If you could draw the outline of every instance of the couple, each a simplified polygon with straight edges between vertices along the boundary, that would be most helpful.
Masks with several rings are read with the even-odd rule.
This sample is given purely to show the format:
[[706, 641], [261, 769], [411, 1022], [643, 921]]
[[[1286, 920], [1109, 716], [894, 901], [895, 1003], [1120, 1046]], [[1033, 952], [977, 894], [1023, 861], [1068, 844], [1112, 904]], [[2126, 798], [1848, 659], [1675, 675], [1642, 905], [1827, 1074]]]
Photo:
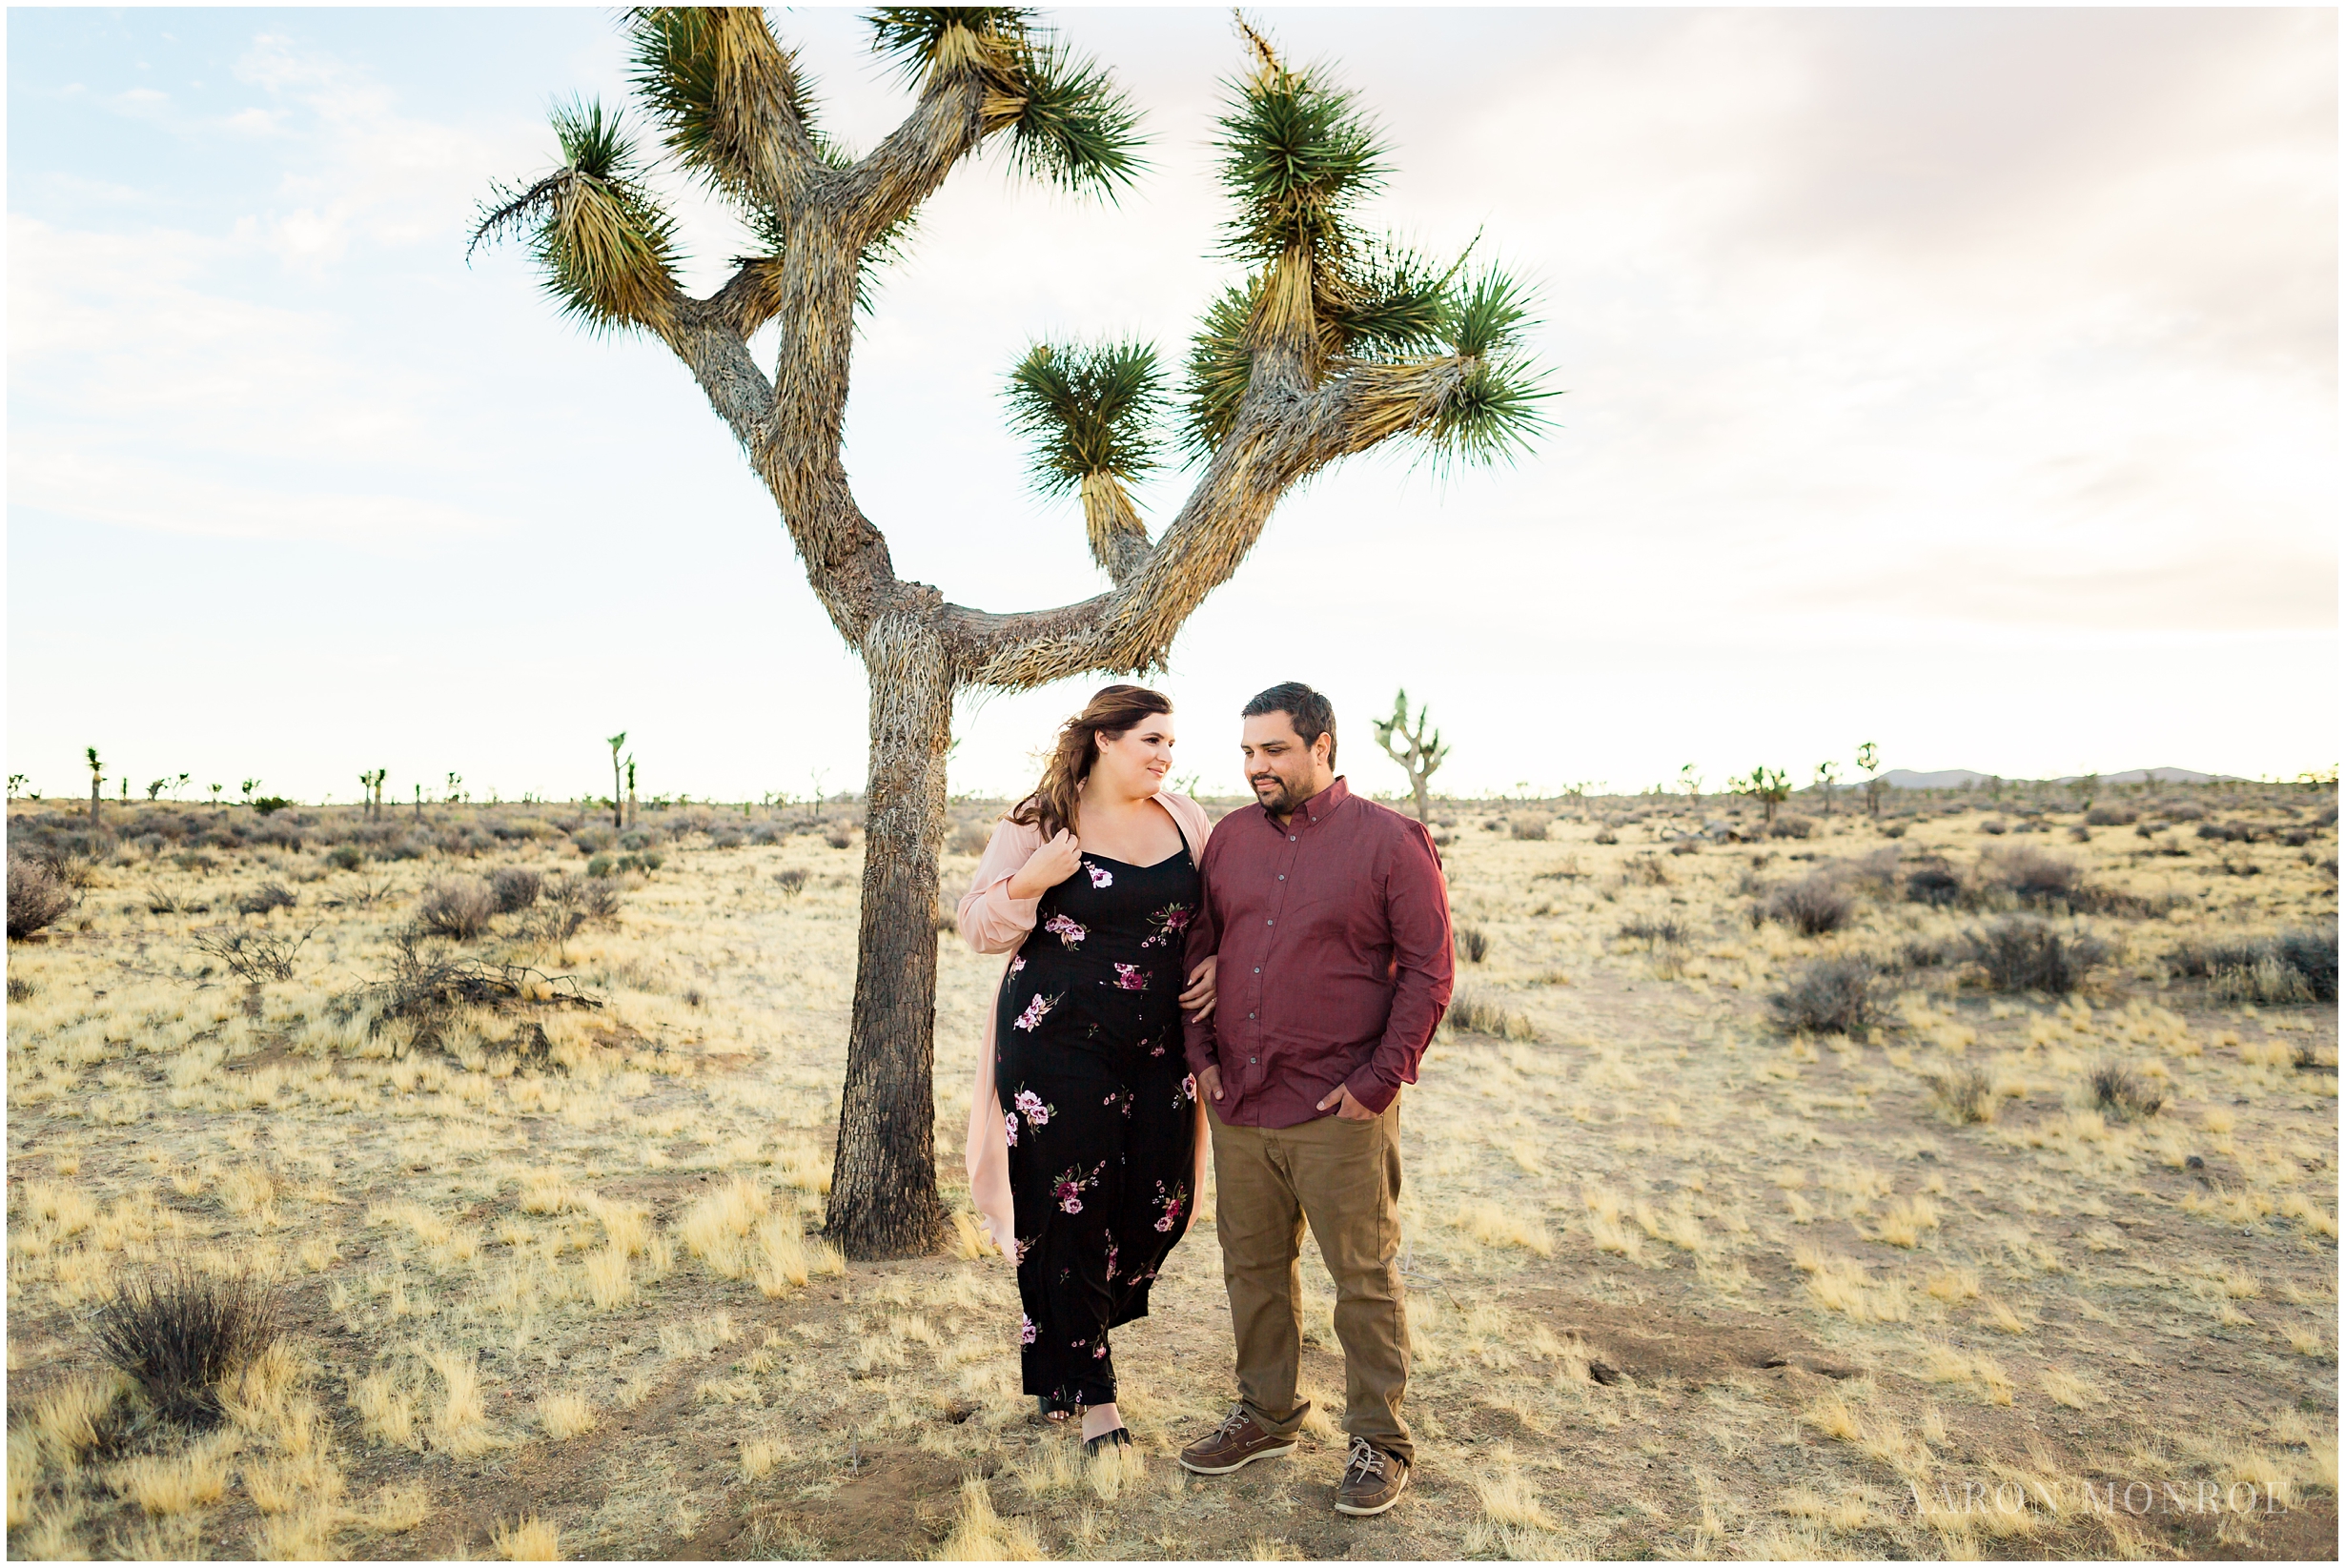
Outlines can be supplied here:
[[979, 1064], [967, 1147], [973, 1202], [1018, 1272], [1024, 1384], [1049, 1420], [1078, 1416], [1088, 1451], [1131, 1441], [1116, 1412], [1110, 1330], [1147, 1313], [1150, 1286], [1187, 1227], [1202, 1187], [1209, 1130], [1216, 1181], [1216, 1221], [1235, 1339], [1236, 1406], [1222, 1425], [1180, 1452], [1184, 1468], [1213, 1476], [1291, 1451], [1310, 1405], [1296, 1400], [1300, 1322], [1298, 1250], [1306, 1220], [1337, 1286], [1335, 1326], [1345, 1354], [1348, 1454], [1335, 1506], [1356, 1516], [1389, 1510], [1406, 1486], [1415, 1451], [1400, 1411], [1409, 1368], [1404, 1296], [1398, 1271], [1398, 1103], [1451, 995], [1451, 927], [1439, 860], [1422, 825], [1351, 793], [1336, 774], [1333, 706], [1312, 688], [1293, 682], [1267, 690], [1243, 707], [1242, 758], [1258, 804], [1212, 825], [1194, 802], [1162, 787], [1175, 742], [1169, 701], [1133, 684], [1110, 685], [1063, 726], [1038, 788], [997, 825], [957, 918], [976, 950], [1010, 953]]

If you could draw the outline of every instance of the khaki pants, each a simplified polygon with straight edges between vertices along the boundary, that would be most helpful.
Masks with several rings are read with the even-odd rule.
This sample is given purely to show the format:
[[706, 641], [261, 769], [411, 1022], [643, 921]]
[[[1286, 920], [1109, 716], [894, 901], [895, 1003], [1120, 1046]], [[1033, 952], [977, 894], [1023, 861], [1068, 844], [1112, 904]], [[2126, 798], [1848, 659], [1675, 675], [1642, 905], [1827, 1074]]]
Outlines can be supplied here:
[[1296, 1402], [1300, 1334], [1299, 1248], [1306, 1220], [1337, 1288], [1334, 1323], [1346, 1361], [1346, 1432], [1413, 1463], [1413, 1443], [1400, 1413], [1409, 1369], [1404, 1288], [1398, 1272], [1399, 1100], [1370, 1121], [1347, 1121], [1332, 1114], [1290, 1129], [1234, 1127], [1211, 1117], [1217, 1190], [1216, 1223], [1233, 1318], [1237, 1377], [1243, 1408], [1264, 1433], [1283, 1437], [1296, 1432], [1309, 1406]]

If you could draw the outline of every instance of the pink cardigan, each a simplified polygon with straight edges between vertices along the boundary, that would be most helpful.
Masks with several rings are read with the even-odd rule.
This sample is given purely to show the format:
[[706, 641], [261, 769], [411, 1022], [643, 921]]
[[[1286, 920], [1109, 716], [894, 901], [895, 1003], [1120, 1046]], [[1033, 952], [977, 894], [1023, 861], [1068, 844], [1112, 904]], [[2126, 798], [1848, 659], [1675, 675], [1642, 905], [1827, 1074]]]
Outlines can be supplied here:
[[[1007, 890], [1009, 881], [1046, 841], [1039, 825], [1018, 825], [1005, 819], [997, 823], [968, 892], [958, 901], [957, 917], [962, 936], [976, 952], [1014, 954], [1033, 927], [1040, 899], [1013, 899]], [[1005, 1129], [995, 1083], [995, 1008], [988, 1008], [972, 1096], [966, 1156], [972, 1204], [998, 1245], [1016, 1236]], [[1193, 861], [1201, 864], [1210, 824], [1202, 808], [1190, 799], [1168, 789], [1155, 795], [1178, 826]], [[1202, 1100], [1197, 1103], [1196, 1164], [1191, 1190], [1192, 1213], [1201, 1197], [1209, 1142]]]

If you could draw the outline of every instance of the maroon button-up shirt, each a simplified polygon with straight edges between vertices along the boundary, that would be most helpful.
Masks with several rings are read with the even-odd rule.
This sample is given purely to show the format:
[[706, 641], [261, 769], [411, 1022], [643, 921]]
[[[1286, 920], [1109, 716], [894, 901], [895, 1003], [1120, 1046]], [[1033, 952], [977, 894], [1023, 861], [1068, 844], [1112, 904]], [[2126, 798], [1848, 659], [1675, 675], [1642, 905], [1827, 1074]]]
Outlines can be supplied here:
[[1370, 1110], [1382, 1112], [1416, 1070], [1452, 993], [1453, 965], [1450, 910], [1438, 855], [1425, 826], [1374, 802], [1354, 798], [1342, 778], [1304, 804], [1284, 827], [1258, 804], [1232, 813], [1215, 825], [1203, 855], [1205, 942], [1190, 953], [1218, 952], [1217, 1004], [1212, 1018], [1186, 1025], [1186, 1048], [1193, 1071], [1218, 1065], [1225, 1098], [1212, 1108], [1225, 1123], [1271, 1128], [1295, 1126], [1326, 1114], [1316, 1104], [1339, 1084]]

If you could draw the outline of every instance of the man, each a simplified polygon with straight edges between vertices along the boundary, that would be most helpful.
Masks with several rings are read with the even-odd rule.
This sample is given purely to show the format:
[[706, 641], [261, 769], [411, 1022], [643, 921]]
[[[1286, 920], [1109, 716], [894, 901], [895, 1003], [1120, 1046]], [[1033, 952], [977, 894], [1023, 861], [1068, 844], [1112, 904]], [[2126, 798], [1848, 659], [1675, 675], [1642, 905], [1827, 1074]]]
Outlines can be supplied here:
[[1398, 1273], [1399, 1100], [1449, 1000], [1452, 983], [1451, 923], [1439, 861], [1424, 825], [1351, 793], [1334, 768], [1337, 743], [1332, 704], [1309, 686], [1291, 682], [1265, 691], [1243, 707], [1242, 756], [1258, 803], [1217, 823], [1203, 854], [1206, 931], [1217, 957], [1218, 1002], [1212, 1017], [1187, 1025], [1187, 1052], [1211, 1121], [1217, 1187], [1217, 1229], [1233, 1318], [1240, 1402], [1219, 1429], [1183, 1450], [1180, 1464], [1198, 1475], [1228, 1475], [1255, 1459], [1291, 1453], [1309, 1404], [1295, 1402], [1299, 1349], [1299, 1243], [1307, 1220], [1338, 1291], [1334, 1323], [1345, 1355], [1348, 1454], [1335, 1506], [1345, 1515], [1378, 1515], [1396, 1504], [1407, 1484], [1415, 1451], [1400, 1411], [1409, 1370], [1404, 1292]]

